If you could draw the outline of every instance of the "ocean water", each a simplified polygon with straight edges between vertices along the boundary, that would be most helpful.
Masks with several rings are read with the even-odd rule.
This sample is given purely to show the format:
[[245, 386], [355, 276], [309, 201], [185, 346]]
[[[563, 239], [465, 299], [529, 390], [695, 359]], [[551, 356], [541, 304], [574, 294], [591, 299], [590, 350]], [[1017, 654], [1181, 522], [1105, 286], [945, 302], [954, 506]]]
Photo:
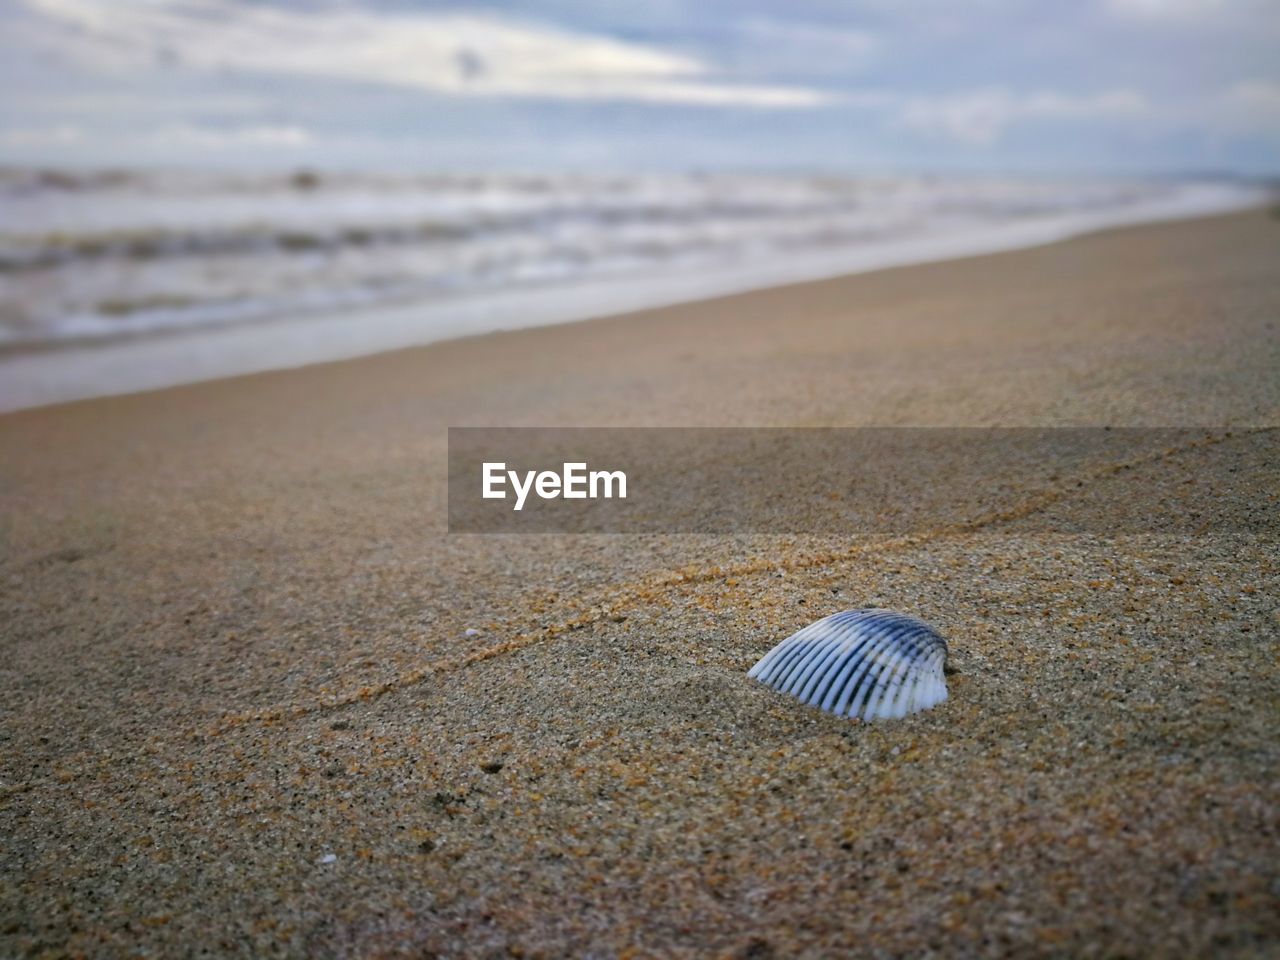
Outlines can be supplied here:
[[[11, 407], [352, 355], [504, 327], [551, 322], [810, 277], [1038, 242], [1097, 226], [1257, 203], [1257, 191], [1235, 183], [1122, 179], [1071, 180], [911, 176], [631, 175], [453, 175], [113, 173], [77, 174], [0, 170], [0, 365], [23, 382], [10, 390], [0, 384], [0, 407]], [[111, 363], [93, 363], [110, 346]], [[123, 370], [104, 381], [105, 367]]]

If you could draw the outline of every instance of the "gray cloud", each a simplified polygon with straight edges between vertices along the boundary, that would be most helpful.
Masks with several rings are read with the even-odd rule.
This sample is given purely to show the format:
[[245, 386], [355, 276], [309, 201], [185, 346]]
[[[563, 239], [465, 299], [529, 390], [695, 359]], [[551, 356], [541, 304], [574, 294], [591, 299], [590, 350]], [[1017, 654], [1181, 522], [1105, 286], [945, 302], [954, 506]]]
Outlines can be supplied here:
[[860, 166], [1169, 170], [1209, 167], [1273, 173], [1280, 171], [1280, 27], [1272, 0], [1090, 0], [1077, 4], [1037, 4], [1000, 0], [835, 3], [822, 0], [653, 0], [639, 5], [600, 0], [535, 0], [439, 6], [408, 0], [0, 0], [0, 160], [321, 162], [400, 164], [855, 167]]

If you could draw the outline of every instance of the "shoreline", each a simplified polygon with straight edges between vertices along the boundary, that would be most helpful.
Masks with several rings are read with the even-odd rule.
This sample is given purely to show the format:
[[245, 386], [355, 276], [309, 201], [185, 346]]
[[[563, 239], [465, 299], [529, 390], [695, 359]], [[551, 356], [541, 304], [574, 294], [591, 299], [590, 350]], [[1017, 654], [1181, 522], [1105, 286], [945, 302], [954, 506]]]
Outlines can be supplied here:
[[436, 302], [415, 301], [369, 308], [340, 308], [304, 317], [167, 332], [89, 344], [72, 343], [0, 357], [0, 414], [85, 399], [142, 392], [245, 375], [362, 358], [400, 350], [521, 329], [574, 324], [793, 285], [1034, 248], [1104, 231], [1226, 215], [1267, 206], [1270, 193], [1262, 187], [1202, 183], [1197, 190], [1178, 198], [1116, 210], [1088, 211], [948, 235], [881, 242], [869, 247], [758, 264], [678, 271], [656, 283], [653, 277], [595, 280], [574, 285], [514, 289]]

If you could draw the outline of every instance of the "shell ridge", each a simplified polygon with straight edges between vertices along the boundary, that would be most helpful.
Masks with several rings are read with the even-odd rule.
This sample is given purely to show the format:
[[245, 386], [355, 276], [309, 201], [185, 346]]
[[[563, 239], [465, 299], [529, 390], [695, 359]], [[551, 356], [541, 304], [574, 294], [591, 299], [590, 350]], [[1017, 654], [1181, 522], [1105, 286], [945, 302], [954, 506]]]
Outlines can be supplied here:
[[836, 632], [815, 639], [814, 651], [803, 669], [790, 680], [789, 689], [797, 698], [804, 700], [811, 678], [815, 677], [832, 657], [839, 655], [841, 649], [838, 638], [843, 634], [838, 627]]
[[893, 648], [887, 644], [885, 658], [880, 661], [865, 704], [862, 713], [864, 719], [871, 720], [884, 716], [887, 697], [891, 690], [891, 680], [903, 659], [902, 651]]
[[859, 640], [846, 659], [840, 666], [839, 671], [833, 673], [831, 680], [824, 691], [821, 702], [815, 705], [829, 712], [836, 712], [835, 705], [848, 682], [850, 676], [857, 668], [861, 660], [861, 654], [869, 640], [864, 637]]
[[891, 640], [891, 634], [885, 625], [881, 624], [872, 629], [874, 640], [865, 652], [858, 670], [854, 673], [849, 682], [849, 692], [837, 712], [853, 717], [861, 716], [862, 703], [874, 683], [875, 675], [878, 671], [878, 663], [883, 651]]
[[867, 652], [864, 658], [865, 662], [851, 682], [850, 700], [847, 709], [839, 711], [853, 717], [865, 717], [864, 709], [865, 703], [874, 690], [882, 667], [881, 660], [884, 652], [892, 641], [893, 631], [888, 625], [878, 624], [876, 630], [876, 642]]
[[[851, 628], [860, 632], [859, 640], [852, 648], [848, 666], [840, 672], [839, 685], [833, 684], [833, 688], [824, 701], [823, 708], [838, 714], [843, 712], [843, 705], [837, 705], [842, 693], [845, 693], [852, 677], [866, 662], [874, 645], [880, 638], [880, 631], [874, 627], [866, 630], [866, 610], [848, 611], [848, 619]], [[843, 704], [847, 706], [847, 696]]]
[[[938, 674], [940, 670], [941, 651], [935, 643], [923, 661], [919, 664], [912, 677], [912, 696], [905, 706], [906, 712], [927, 709], [939, 703], [938, 692]], [[945, 697], [945, 687], [941, 696]]]
[[900, 645], [886, 669], [887, 673], [880, 688], [877, 706], [877, 716], [898, 717], [904, 715], [897, 712], [903, 692], [917, 662], [918, 646], [914, 641], [914, 632], [910, 625], [904, 624], [898, 627], [895, 640]]
[[849, 628], [855, 632], [853, 641], [849, 647], [847, 655], [836, 668], [830, 672], [827, 683], [823, 688], [819, 697], [816, 693], [810, 703], [828, 711], [833, 711], [834, 704], [849, 676], [857, 667], [867, 646], [872, 639], [865, 633], [858, 634], [854, 625]]
[[788, 641], [784, 641], [785, 649], [780, 657], [771, 665], [765, 676], [768, 681], [780, 686], [782, 680], [790, 671], [796, 662], [804, 656], [812, 643], [812, 634], [807, 631], [803, 631], [794, 636]]
[[829, 653], [811, 673], [798, 695], [803, 702], [814, 705], [816, 701], [818, 688], [826, 689], [822, 684], [851, 654], [848, 643], [849, 639], [856, 636], [856, 625], [845, 622], [839, 624], [835, 632], [826, 639]]
[[919, 661], [904, 656], [900, 671], [895, 674], [891, 688], [886, 694], [886, 716], [898, 718], [906, 715], [909, 702], [914, 696], [918, 679]]
[[794, 680], [809, 662], [810, 657], [820, 642], [820, 638], [813, 638], [805, 641], [798, 649], [796, 655], [789, 659], [786, 664], [780, 666], [775, 676], [778, 689], [788, 693], [792, 692], [792, 684]]
[[913, 659], [902, 681], [902, 689], [893, 704], [893, 716], [904, 718], [907, 714], [932, 707], [932, 703], [922, 703], [927, 682], [932, 682], [932, 664], [937, 643], [933, 640], [934, 634], [926, 625], [924, 631], [911, 637], [911, 647], [914, 653]]
[[784, 660], [796, 654], [799, 646], [805, 642], [812, 636], [820, 631], [826, 621], [821, 620], [808, 626], [793, 634], [773, 649], [753, 667], [749, 674], [763, 678], [774, 676]]

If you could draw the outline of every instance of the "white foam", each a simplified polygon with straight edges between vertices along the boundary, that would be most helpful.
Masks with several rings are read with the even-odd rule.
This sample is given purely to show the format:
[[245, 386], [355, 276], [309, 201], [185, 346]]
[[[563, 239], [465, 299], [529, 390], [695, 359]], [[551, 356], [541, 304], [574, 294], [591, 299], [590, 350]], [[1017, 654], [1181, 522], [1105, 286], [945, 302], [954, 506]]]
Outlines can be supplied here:
[[[59, 313], [41, 335], [73, 342], [54, 350], [13, 352], [0, 358], [0, 411], [347, 358], [497, 330], [567, 322], [825, 277], [1031, 246], [1111, 226], [1210, 214], [1255, 206], [1266, 200], [1261, 189], [1232, 183], [1161, 183], [1155, 186], [1083, 187], [1071, 184], [995, 182], [980, 189], [971, 181], [929, 181], [907, 178], [882, 183], [879, 193], [861, 184], [867, 210], [854, 204], [843, 219], [811, 211], [817, 192], [806, 178], [770, 178], [767, 184], [774, 211], [736, 220], [716, 210], [758, 198], [762, 181], [728, 176], [723, 182], [693, 178], [630, 182], [627, 204], [620, 203], [598, 184], [559, 183], [553, 191], [560, 212], [546, 220], [547, 198], [511, 200], [516, 190], [477, 191], [463, 217], [542, 203], [542, 211], [522, 234], [501, 237], [501, 243], [535, 245], [523, 273], [509, 272], [425, 294], [411, 286], [371, 292], [360, 284], [332, 289], [302, 287], [294, 300], [262, 297], [248, 304], [213, 300], [121, 319], [114, 332], [124, 332], [131, 321], [150, 336], [77, 344], [75, 338], [103, 332], [101, 316]], [[545, 255], [548, 228], [587, 245], [610, 234], [609, 204], [623, 220], [645, 204], [664, 204], [658, 227], [669, 243], [684, 243], [685, 253], [646, 261], [559, 264]], [[45, 226], [68, 223], [73, 214], [62, 209], [45, 215]], [[824, 243], [822, 231], [840, 220], [844, 237]], [[122, 207], [108, 204], [113, 212], [96, 216], [119, 227]], [[786, 231], [799, 229], [808, 242], [788, 245]], [[954, 203], [972, 194], [979, 199], [957, 215]], [[572, 203], [585, 203], [590, 214], [573, 214]], [[217, 325], [220, 310], [236, 322]], [[173, 264], [161, 261], [157, 272], [173, 271]], [[166, 201], [152, 207], [171, 217]]]

